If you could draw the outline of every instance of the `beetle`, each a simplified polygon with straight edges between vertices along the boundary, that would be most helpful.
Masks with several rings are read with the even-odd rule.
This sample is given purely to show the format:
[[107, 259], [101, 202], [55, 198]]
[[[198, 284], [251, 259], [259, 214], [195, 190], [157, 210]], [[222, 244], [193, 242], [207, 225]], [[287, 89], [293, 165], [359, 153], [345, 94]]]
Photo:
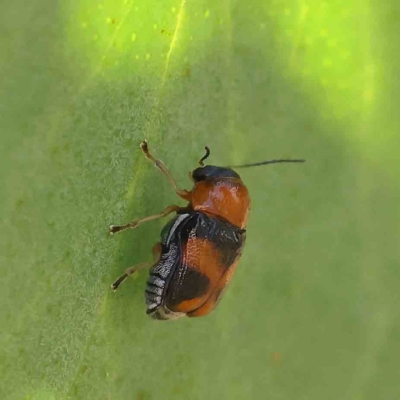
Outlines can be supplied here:
[[204, 166], [204, 161], [210, 156], [210, 149], [205, 147], [206, 153], [199, 161], [200, 166], [189, 173], [194, 185], [191, 191], [179, 189], [172, 175], [163, 163], [151, 155], [146, 139], [139, 144], [146, 158], [152, 161], [157, 168], [165, 175], [174, 188], [177, 195], [189, 203], [184, 207], [174, 205], [168, 206], [160, 213], [129, 222], [123, 225], [111, 225], [108, 233], [113, 234], [131, 228], [135, 228], [145, 222], [158, 219], [174, 212], [176, 216], [165, 225], [161, 233], [161, 239], [152, 249], [155, 260], [151, 263], [143, 263], [130, 268], [110, 286], [115, 291], [126, 278], [142, 268], [150, 268], [145, 293], [148, 316], [158, 320], [176, 319], [183, 316], [192, 317], [204, 316], [210, 313], [216, 306], [233, 275], [238, 264], [246, 238], [246, 229], [250, 208], [250, 198], [248, 190], [238, 174], [233, 168], [256, 166], [280, 162], [301, 162], [305, 160], [273, 160], [233, 167], [222, 167], [210, 165]]

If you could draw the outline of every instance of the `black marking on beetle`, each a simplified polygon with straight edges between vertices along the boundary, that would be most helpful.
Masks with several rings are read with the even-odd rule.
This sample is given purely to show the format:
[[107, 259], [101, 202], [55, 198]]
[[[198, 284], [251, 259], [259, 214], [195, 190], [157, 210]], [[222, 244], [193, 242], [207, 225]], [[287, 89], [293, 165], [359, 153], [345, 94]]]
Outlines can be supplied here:
[[217, 217], [211, 217], [203, 213], [193, 213], [197, 215], [197, 219], [192, 221], [186, 225], [186, 229], [192, 229], [187, 235], [192, 237], [193, 233], [195, 238], [206, 239], [212, 243], [218, 252], [220, 258], [221, 264], [228, 268], [230, 267], [239, 255], [245, 241], [245, 231], [236, 227], [227, 221]]
[[166, 293], [166, 303], [170, 306], [175, 306], [181, 303], [181, 302], [197, 298], [202, 296], [208, 292], [210, 284], [208, 277], [194, 269], [186, 266], [182, 266], [181, 270], [176, 270], [171, 282], [170, 286]]

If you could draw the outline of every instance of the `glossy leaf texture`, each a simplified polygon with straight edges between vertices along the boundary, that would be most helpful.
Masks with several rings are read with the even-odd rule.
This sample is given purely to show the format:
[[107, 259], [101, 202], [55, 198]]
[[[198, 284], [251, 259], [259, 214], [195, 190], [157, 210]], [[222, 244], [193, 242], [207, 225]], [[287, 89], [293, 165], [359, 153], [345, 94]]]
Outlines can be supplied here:
[[[278, 1], [105, 0], [95, 1], [14, 0], [0, 7], [0, 179], [1, 232], [0, 397], [4, 399], [323, 399], [362, 400], [398, 398], [399, 308], [399, 112], [399, 6], [397, 1]], [[108, 285], [129, 266], [151, 260], [151, 250], [165, 221], [151, 222], [136, 230], [109, 237], [108, 225], [155, 213], [179, 201], [162, 175], [141, 154], [138, 143], [146, 137], [155, 155], [163, 160], [183, 188], [190, 188], [187, 172], [195, 168], [207, 144], [211, 149], [210, 164], [229, 165], [281, 158], [306, 158], [306, 164], [278, 164], [239, 171], [253, 198], [244, 257], [217, 310], [205, 318], [163, 322], [152, 321], [145, 315], [144, 290], [147, 272], [142, 271], [113, 293]]]

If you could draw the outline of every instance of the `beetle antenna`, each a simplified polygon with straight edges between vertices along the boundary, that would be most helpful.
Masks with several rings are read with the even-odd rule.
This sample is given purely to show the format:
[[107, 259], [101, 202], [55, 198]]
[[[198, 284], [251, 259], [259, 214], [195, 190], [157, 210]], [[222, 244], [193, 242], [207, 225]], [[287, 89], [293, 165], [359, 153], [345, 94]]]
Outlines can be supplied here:
[[206, 160], [210, 155], [210, 150], [208, 146], [205, 146], [206, 154], [199, 160], [199, 164], [200, 166], [204, 166], [204, 160]]
[[307, 160], [301, 159], [275, 159], [273, 160], [263, 161], [261, 162], [248, 164], [233, 166], [229, 166], [229, 168], [244, 168], [258, 166], [270, 164], [279, 163], [294, 162], [298, 163], [300, 162], [304, 162]]

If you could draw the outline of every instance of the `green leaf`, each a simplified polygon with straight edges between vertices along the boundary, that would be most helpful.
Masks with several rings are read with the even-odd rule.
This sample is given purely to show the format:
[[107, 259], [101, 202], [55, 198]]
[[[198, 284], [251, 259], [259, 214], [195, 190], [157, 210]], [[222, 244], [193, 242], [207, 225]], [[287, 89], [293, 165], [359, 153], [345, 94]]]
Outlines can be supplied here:
[[[140, 2], [131, 0], [76, 1], [16, 0], [2, 5], [0, 16], [0, 119], [2, 128], [0, 154], [2, 229], [0, 245], [1, 276], [0, 397], [6, 399], [371, 399], [395, 399], [400, 392], [397, 363], [399, 326], [399, 152], [398, 3], [371, 1], [205, 1], [173, 0]], [[163, 176], [142, 155], [137, 145], [146, 137], [154, 153], [165, 162], [182, 187], [190, 188], [187, 172], [195, 167], [206, 144], [212, 149], [210, 164], [227, 165], [277, 158], [307, 158], [307, 163], [260, 167], [240, 171], [253, 199], [245, 252], [234, 279], [217, 309], [206, 317], [158, 323], [146, 317], [143, 296], [146, 272], [139, 273], [113, 294], [108, 285], [129, 266], [151, 259], [151, 250], [165, 221], [148, 223], [135, 230], [111, 237], [107, 233], [108, 225], [155, 213], [178, 200]]]

